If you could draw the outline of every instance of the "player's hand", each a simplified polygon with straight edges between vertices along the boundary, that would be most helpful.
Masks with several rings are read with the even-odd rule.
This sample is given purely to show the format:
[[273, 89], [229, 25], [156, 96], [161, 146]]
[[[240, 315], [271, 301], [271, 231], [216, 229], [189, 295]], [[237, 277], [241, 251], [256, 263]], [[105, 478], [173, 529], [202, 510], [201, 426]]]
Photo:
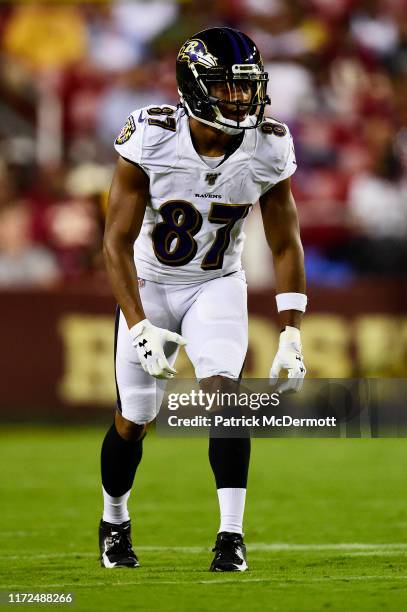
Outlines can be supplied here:
[[306, 371], [303, 360], [300, 333], [299, 329], [290, 326], [286, 326], [284, 331], [281, 332], [280, 336], [279, 347], [271, 368], [269, 376], [272, 384], [276, 384], [281, 370], [284, 369], [288, 370], [288, 379], [279, 383], [277, 389], [278, 393], [283, 393], [287, 391], [299, 391], [302, 387]]
[[132, 342], [136, 349], [142, 366], [145, 372], [156, 378], [163, 379], [172, 379], [176, 373], [175, 369], [171, 367], [164, 353], [164, 346], [166, 342], [173, 342], [181, 346], [187, 345], [185, 339], [180, 335], [165, 329], [154, 326], [146, 319], [131, 327], [130, 331]]

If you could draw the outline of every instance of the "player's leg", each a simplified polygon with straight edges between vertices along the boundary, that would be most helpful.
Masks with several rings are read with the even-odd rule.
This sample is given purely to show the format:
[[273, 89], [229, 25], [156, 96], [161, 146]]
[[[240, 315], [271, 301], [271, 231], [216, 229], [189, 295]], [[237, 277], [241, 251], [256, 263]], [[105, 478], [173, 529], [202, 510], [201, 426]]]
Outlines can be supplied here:
[[[126, 322], [119, 310], [116, 317], [115, 336], [115, 370], [118, 401], [114, 422], [106, 434], [102, 445], [101, 458], [101, 469], [104, 507], [103, 516], [100, 526], [99, 540], [102, 565], [106, 567], [138, 567], [138, 562], [131, 545], [130, 528], [130, 520], [127, 505], [137, 469], [142, 457], [142, 447], [147, 425], [155, 418], [160, 406], [165, 387], [165, 382], [154, 378], [144, 372], [139, 362], [137, 352], [132, 343]], [[141, 294], [146, 315], [154, 324], [175, 330], [176, 323], [167, 307], [166, 294], [161, 285], [146, 282]], [[176, 358], [176, 348], [172, 354], [167, 355], [169, 362], [173, 364]]]
[[[195, 301], [183, 319], [182, 334], [188, 342], [186, 350], [195, 368], [196, 375], [204, 391], [209, 393], [220, 392], [230, 393], [238, 391], [238, 382], [246, 354], [248, 341], [247, 324], [247, 295], [245, 279], [238, 275], [224, 277], [205, 283]], [[229, 437], [216, 437], [215, 432], [211, 432], [209, 443], [209, 458], [216, 484], [220, 511], [220, 524], [216, 546], [216, 555], [211, 567], [213, 571], [243, 571], [247, 568], [243, 538], [243, 520], [250, 455], [250, 438], [248, 430], [242, 428], [236, 438], [236, 431], [231, 431]], [[231, 415], [238, 416], [238, 407], [227, 408]]]
[[[250, 433], [247, 427], [233, 427], [229, 428], [222, 426], [222, 438], [216, 428], [211, 428], [209, 439], [209, 459], [216, 483], [220, 514], [220, 522], [215, 547], [215, 556], [211, 565], [211, 571], [243, 571], [247, 570], [246, 550], [243, 540], [243, 523], [251, 448]], [[214, 376], [199, 381], [201, 388], [207, 393], [239, 393], [239, 382], [226, 377]], [[241, 417], [241, 412], [239, 406], [218, 406], [224, 418]]]

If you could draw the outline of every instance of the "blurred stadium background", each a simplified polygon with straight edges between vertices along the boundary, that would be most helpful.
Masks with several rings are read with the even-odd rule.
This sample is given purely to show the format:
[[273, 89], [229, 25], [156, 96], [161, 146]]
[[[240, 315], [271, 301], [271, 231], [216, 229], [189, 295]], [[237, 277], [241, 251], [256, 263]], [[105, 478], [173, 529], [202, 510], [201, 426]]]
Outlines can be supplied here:
[[[114, 303], [101, 259], [101, 243], [108, 188], [115, 160], [112, 142], [132, 109], [151, 103], [178, 103], [174, 66], [178, 49], [187, 36], [206, 27], [222, 24], [242, 29], [257, 41], [270, 74], [271, 115], [287, 123], [294, 135], [299, 169], [292, 180], [301, 222], [308, 280], [309, 312], [303, 322], [303, 340], [310, 377], [374, 376], [407, 377], [407, 176], [407, 26], [404, 0], [183, 0], [139, 0], [131, 2], [3, 2], [0, 7], [0, 314], [1, 359], [0, 418], [10, 420], [45, 418], [110, 418], [115, 399], [112, 357]], [[266, 377], [276, 346], [277, 336], [271, 255], [266, 246], [257, 210], [248, 221], [245, 264], [250, 290], [250, 347], [245, 376]], [[185, 356], [177, 363], [182, 377], [193, 375]]]

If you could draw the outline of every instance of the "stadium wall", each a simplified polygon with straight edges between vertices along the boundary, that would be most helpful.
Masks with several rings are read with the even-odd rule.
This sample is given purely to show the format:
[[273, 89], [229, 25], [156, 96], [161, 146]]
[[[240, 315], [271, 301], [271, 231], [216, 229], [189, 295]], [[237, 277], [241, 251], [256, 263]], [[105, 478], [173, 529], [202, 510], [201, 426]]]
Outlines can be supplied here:
[[[0, 419], [5, 420], [35, 420], [96, 419], [111, 415], [115, 402], [115, 389], [113, 367], [114, 301], [108, 293], [69, 286], [56, 291], [8, 292], [1, 294], [0, 336], [2, 341], [0, 392]], [[407, 292], [404, 285], [396, 282], [365, 281], [345, 288], [310, 288], [309, 310], [303, 322], [302, 335], [308, 375], [315, 377], [407, 377]], [[245, 370], [245, 377], [266, 377], [276, 349], [279, 331], [276, 315], [274, 295], [271, 290], [249, 293], [250, 341]], [[186, 355], [182, 350], [177, 362], [179, 376], [192, 379], [193, 371]]]

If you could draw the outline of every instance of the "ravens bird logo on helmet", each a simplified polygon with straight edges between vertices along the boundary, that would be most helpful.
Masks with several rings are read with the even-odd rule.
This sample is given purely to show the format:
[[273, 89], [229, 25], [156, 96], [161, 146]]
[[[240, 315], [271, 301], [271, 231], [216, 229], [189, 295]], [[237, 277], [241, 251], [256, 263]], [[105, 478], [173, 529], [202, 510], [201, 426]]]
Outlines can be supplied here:
[[217, 65], [217, 58], [208, 52], [205, 43], [198, 39], [194, 39], [186, 42], [182, 47], [178, 55], [178, 61], [187, 61], [189, 65], [194, 64], [199, 64], [205, 67], [213, 67]]

